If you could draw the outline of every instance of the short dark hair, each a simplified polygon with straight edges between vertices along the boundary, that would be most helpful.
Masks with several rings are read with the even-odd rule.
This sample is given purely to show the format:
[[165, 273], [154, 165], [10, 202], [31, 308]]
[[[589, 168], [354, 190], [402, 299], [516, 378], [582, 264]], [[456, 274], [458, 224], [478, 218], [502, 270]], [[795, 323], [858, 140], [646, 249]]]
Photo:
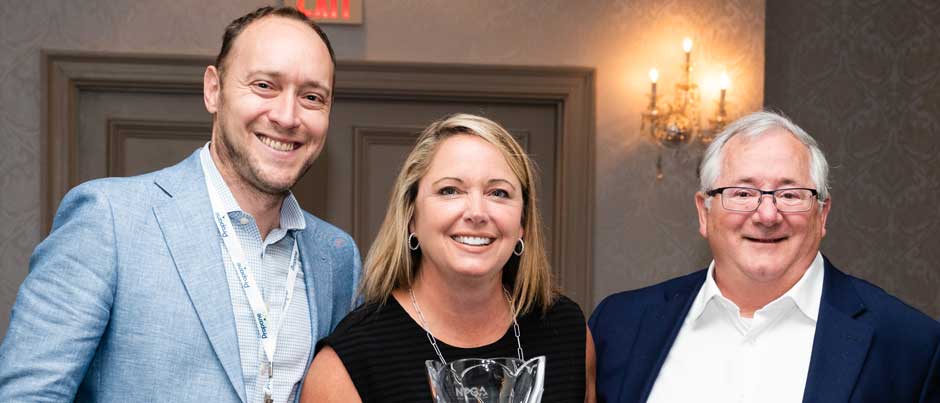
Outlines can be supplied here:
[[269, 6], [258, 8], [258, 9], [234, 20], [226, 27], [223, 37], [221, 49], [215, 60], [215, 65], [220, 77], [223, 75], [224, 63], [236, 38], [240, 35], [245, 28], [253, 22], [268, 16], [277, 16], [295, 20], [303, 23], [310, 27], [317, 33], [324, 43], [329, 53], [332, 62], [334, 66], [336, 64], [334, 52], [328, 37], [324, 31], [313, 21], [307, 17], [304, 13], [292, 7], [280, 7], [276, 8]]

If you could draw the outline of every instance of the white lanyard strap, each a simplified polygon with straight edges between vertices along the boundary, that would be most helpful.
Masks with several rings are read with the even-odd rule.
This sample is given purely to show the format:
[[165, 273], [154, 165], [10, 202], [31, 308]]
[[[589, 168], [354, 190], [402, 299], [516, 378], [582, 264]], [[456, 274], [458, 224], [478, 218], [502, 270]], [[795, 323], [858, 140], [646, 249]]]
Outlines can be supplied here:
[[298, 266], [298, 249], [296, 237], [294, 239], [286, 283], [286, 295], [279, 320], [274, 329], [269, 326], [269, 312], [247, 262], [242, 246], [234, 232], [234, 227], [228, 214], [221, 208], [222, 203], [216, 189], [210, 184], [208, 167], [202, 166], [217, 228], [237, 274], [241, 286], [247, 297], [269, 366], [273, 366], [278, 334], [286, 319], [287, 310], [292, 300], [295, 282], [299, 271]]

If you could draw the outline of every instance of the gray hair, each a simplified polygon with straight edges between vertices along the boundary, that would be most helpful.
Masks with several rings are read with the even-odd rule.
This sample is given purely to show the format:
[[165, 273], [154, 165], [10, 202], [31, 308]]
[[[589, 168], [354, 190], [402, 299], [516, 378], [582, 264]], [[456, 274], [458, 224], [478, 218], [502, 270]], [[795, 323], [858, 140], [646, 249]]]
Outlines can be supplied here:
[[[786, 117], [780, 114], [768, 111], [758, 111], [745, 116], [733, 122], [724, 128], [706, 150], [700, 166], [700, 191], [704, 193], [712, 188], [720, 175], [724, 147], [731, 138], [738, 135], [743, 135], [750, 138], [756, 138], [774, 129], [782, 129], [790, 133], [807, 148], [810, 154], [810, 176], [816, 187], [821, 202], [829, 199], [829, 165], [816, 140]], [[706, 206], [710, 203], [706, 199]]]

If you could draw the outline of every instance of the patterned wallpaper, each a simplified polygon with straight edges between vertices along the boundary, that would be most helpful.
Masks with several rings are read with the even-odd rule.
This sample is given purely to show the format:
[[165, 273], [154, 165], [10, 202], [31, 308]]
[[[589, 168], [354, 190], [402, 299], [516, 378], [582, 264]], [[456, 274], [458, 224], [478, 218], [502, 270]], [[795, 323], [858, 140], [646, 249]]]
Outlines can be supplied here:
[[[679, 73], [681, 39], [688, 35], [695, 40], [696, 77], [703, 80], [727, 69], [733, 81], [728, 97], [734, 112], [759, 109], [763, 96], [764, 52], [764, 0], [607, 0], [603, 1], [533, 0], [441, 1], [433, 0], [365, 0], [363, 26], [326, 26], [340, 59], [451, 63], [588, 66], [596, 69], [596, 151], [594, 261], [593, 273], [595, 301], [615, 291], [644, 286], [703, 267], [708, 261], [707, 245], [698, 235], [692, 195], [696, 187], [694, 168], [697, 157], [693, 151], [664, 155], [665, 180], [655, 181], [656, 148], [639, 135], [639, 113], [646, 104], [649, 67], [660, 68], [662, 88], [672, 85]], [[0, 257], [0, 337], [6, 332], [8, 313], [18, 287], [27, 271], [29, 255], [40, 239], [38, 200], [40, 152], [40, 49], [212, 55], [217, 52], [223, 27], [233, 18], [269, 1], [257, 0], [89, 0], [68, 3], [57, 0], [0, 0]], [[705, 102], [713, 101], [713, 93], [704, 93]]]
[[940, 177], [940, 69], [940, 3], [928, 0], [798, 0], [767, 3], [766, 105], [781, 110], [818, 139], [832, 166], [833, 205], [823, 251], [841, 269], [871, 281], [933, 317], [940, 317]]

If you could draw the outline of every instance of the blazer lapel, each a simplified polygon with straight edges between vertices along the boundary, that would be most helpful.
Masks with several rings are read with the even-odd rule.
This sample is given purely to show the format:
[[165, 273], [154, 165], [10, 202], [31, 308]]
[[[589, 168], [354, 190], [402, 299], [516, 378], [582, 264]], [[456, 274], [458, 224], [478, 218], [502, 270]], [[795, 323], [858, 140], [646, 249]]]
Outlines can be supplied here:
[[641, 321], [635, 344], [631, 351], [635, 357], [633, 362], [622, 386], [620, 397], [629, 396], [628, 392], [642, 385], [641, 394], [637, 401], [642, 402], [646, 401], [667, 356], [680, 330], [694, 298], [705, 280], [704, 270], [701, 276], [689, 285], [673, 290], [665, 290], [663, 303], [652, 307], [645, 312]]
[[154, 183], [171, 196], [171, 200], [154, 208], [154, 212], [180, 277], [212, 346], [232, 384], [243, 402], [247, 400], [242, 372], [235, 322], [217, 229], [212, 219], [211, 207], [197, 152], [184, 162], [159, 174]]
[[824, 286], [803, 402], [848, 402], [865, 361], [873, 335], [873, 327], [855, 319], [865, 313], [866, 308], [845, 275], [837, 270], [826, 259]]
[[[325, 249], [324, 241], [317, 242], [319, 237], [317, 225], [310, 220], [306, 220], [306, 229], [297, 232], [299, 237], [298, 244], [307, 293], [313, 344], [329, 334], [331, 323], [333, 284], [330, 255]], [[311, 349], [310, 360], [313, 356], [313, 349]]]

